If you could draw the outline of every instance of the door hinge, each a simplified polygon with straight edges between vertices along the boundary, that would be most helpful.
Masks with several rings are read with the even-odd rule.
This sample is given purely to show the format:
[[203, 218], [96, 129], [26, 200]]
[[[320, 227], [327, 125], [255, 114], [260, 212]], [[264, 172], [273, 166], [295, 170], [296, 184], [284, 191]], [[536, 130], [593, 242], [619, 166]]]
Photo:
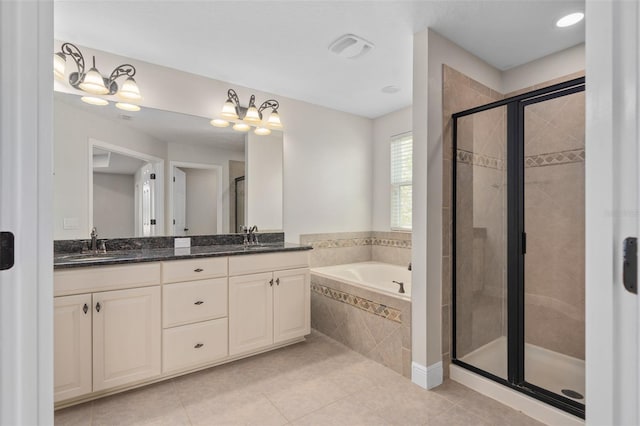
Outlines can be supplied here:
[[0, 232], [0, 270], [8, 270], [14, 266], [14, 234], [10, 232]]
[[638, 274], [637, 259], [637, 238], [633, 237], [629, 237], [624, 240], [623, 267], [623, 284], [626, 290], [634, 294], [637, 294], [637, 278]]
[[151, 219], [150, 222], [151, 225], [156, 225], [156, 219]]
[[176, 179], [174, 175], [173, 180], [173, 182], [176, 182]]
[[174, 226], [176, 223], [175, 218], [173, 221]]
[[151, 173], [150, 175], [150, 179], [153, 180], [157, 179], [156, 178], [156, 174], [155, 173]]

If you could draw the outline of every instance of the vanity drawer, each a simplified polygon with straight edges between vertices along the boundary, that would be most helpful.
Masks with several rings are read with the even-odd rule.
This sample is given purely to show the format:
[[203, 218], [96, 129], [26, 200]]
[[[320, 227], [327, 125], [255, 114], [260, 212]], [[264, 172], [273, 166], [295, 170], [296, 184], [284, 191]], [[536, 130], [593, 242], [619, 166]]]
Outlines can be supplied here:
[[163, 330], [163, 373], [184, 369], [212, 362], [224, 358], [228, 355], [228, 323], [227, 318], [223, 318], [204, 322]]
[[265, 254], [245, 255], [229, 256], [229, 276], [250, 274], [264, 272], [270, 272], [276, 270], [306, 268], [309, 266], [309, 256], [308, 251], [294, 251], [290, 252], [266, 253]]
[[213, 258], [203, 258], [165, 262], [162, 263], [162, 279], [164, 283], [189, 281], [202, 279], [222, 277], [227, 275], [227, 257], [215, 257]]
[[197, 281], [163, 285], [163, 327], [169, 327], [199, 321], [208, 320], [227, 316], [227, 277], [223, 278], [211, 279]]
[[98, 266], [58, 270], [54, 271], [54, 296], [60, 296], [85, 293], [158, 285], [160, 282], [160, 262], [130, 265]]

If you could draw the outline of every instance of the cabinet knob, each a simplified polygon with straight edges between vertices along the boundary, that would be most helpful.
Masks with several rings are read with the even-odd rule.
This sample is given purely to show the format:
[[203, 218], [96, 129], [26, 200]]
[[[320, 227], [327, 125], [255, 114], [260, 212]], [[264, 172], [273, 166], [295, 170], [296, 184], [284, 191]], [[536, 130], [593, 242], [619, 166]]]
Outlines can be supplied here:
[[199, 268], [198, 268], [194, 270], [194, 272], [199, 273], [199, 272], [203, 272], [203, 269]]
[[97, 301], [96, 307], [96, 311], [99, 312], [100, 312], [101, 308], [101, 304], [98, 302]]
[[201, 343], [197, 343], [194, 347], [196, 349], [198, 349], [204, 346], [205, 345]]
[[274, 281], [272, 278], [269, 282], [270, 286], [273, 286]]
[[85, 303], [82, 309], [85, 315], [86, 313], [87, 315], [88, 309], [89, 309], [87, 304]]
[[276, 280], [276, 283], [279, 287], [280, 281], [280, 280], [278, 277]]
[[194, 302], [194, 305], [201, 305], [205, 302], [201, 301], [198, 301]]

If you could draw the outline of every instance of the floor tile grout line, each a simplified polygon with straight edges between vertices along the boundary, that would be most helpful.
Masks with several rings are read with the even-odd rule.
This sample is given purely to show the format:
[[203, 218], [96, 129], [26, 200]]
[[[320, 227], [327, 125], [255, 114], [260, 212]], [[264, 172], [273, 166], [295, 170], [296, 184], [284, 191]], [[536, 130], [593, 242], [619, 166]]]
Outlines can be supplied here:
[[178, 400], [185, 414], [190, 426], [194, 425], [193, 424], [193, 422], [189, 414], [189, 413], [184, 404], [184, 402], [180, 394], [178, 393], [177, 388], [175, 383], [175, 379], [171, 379], [170, 381], [172, 384], [173, 389]]
[[291, 421], [278, 407], [269, 397], [267, 393], [263, 392], [260, 392], [261, 395], [263, 395], [282, 417], [287, 421], [286, 425], [291, 423]]

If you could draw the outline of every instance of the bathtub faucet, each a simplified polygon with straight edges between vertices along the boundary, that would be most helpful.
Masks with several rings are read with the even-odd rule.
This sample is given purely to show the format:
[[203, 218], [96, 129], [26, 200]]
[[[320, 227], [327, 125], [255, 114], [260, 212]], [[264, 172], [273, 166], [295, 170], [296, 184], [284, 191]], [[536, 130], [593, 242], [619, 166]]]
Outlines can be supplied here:
[[398, 292], [403, 294], [404, 292], [405, 294], [404, 285], [404, 284], [405, 283], [393, 280], [391, 281], [399, 285], [399, 290]]

